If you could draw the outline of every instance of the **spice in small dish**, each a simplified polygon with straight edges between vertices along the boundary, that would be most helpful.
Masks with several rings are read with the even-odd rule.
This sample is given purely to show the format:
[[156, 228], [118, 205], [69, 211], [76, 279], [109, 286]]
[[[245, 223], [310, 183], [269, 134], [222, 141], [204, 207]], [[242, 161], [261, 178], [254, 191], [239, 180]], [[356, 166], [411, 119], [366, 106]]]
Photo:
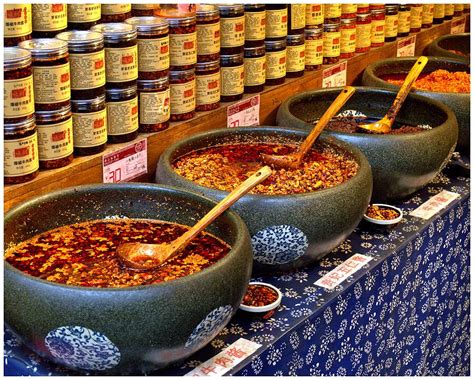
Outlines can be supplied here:
[[368, 221], [376, 224], [387, 225], [396, 224], [402, 219], [403, 215], [402, 211], [400, 209], [390, 205], [384, 204], [371, 204], [368, 208], [363, 218]]
[[267, 312], [273, 310], [278, 307], [281, 301], [282, 297], [281, 292], [275, 287], [269, 284], [260, 282], [251, 282], [248, 286], [247, 291], [241, 303], [240, 308], [245, 311], [258, 313]]

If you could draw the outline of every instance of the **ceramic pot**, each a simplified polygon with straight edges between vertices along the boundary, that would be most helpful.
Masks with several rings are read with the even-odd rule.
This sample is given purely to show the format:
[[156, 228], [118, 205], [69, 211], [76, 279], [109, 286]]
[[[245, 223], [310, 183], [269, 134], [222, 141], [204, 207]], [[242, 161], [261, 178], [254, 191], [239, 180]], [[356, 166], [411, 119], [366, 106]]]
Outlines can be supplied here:
[[[436, 92], [424, 91], [412, 89], [411, 93], [422, 95], [438, 101], [446, 105], [455, 113], [459, 127], [458, 144], [457, 149], [467, 152], [470, 146], [470, 93]], [[408, 73], [408, 72], [417, 59], [415, 56], [410, 58], [397, 58], [382, 60], [372, 63], [365, 69], [362, 80], [363, 86], [373, 86], [398, 91], [399, 87], [383, 80], [378, 76], [386, 74]], [[438, 69], [442, 69], [453, 72], [456, 71], [470, 72], [470, 64], [453, 58], [435, 57], [429, 57], [429, 61], [422, 72], [429, 73]]]
[[[171, 281], [158, 284], [125, 288], [93, 288], [70, 286], [51, 282], [27, 275], [5, 262], [4, 273], [4, 318], [8, 326], [35, 352], [63, 366], [96, 374], [115, 374], [140, 373], [159, 368], [188, 357], [211, 341], [229, 321], [238, 308], [245, 292], [250, 278], [252, 263], [251, 243], [248, 231], [242, 219], [233, 212], [227, 211], [206, 230], [232, 245], [231, 251], [216, 264], [197, 273]], [[123, 184], [119, 185], [92, 185], [66, 189], [33, 199], [9, 211], [5, 217], [5, 245], [21, 242], [39, 233], [64, 225], [113, 216], [162, 220], [192, 225], [216, 204], [210, 200], [180, 189], [150, 184]]]
[[[372, 168], [374, 182], [373, 199], [379, 201], [402, 198], [415, 192], [429, 182], [447, 163], [455, 147], [458, 129], [456, 119], [452, 111], [443, 104], [430, 98], [410, 94], [401, 109], [396, 121], [414, 125], [421, 124], [429, 124], [433, 129], [414, 134], [396, 135], [382, 135], [358, 133], [346, 133], [324, 130], [322, 135], [335, 137], [359, 148], [366, 156]], [[301, 93], [287, 99], [280, 107], [277, 114], [277, 122], [280, 126], [311, 130], [314, 120], [320, 117], [341, 91], [340, 87]], [[341, 110], [357, 110], [372, 118], [379, 119], [383, 117], [394, 100], [396, 92], [368, 87], [357, 87], [356, 92]]]
[[[245, 195], [232, 207], [245, 221], [252, 237], [254, 256], [254, 267], [257, 272], [283, 272], [308, 265], [320, 259], [345, 240], [358, 224], [367, 208], [372, 189], [371, 171], [366, 158], [358, 149], [336, 140], [322, 139], [324, 143], [331, 144], [350, 153], [360, 165], [358, 173], [346, 182], [335, 187], [310, 193], [290, 195], [279, 195], [275, 196], [256, 194]], [[202, 194], [214, 200], [220, 200], [226, 196], [227, 192], [201, 186], [175, 173], [171, 165], [178, 157], [192, 150], [228, 143], [255, 142], [300, 143], [306, 136], [308, 132], [271, 127], [246, 127], [222, 129], [189, 137], [173, 145], [164, 151], [157, 165], [156, 182], [173, 185]]]
[[[448, 35], [444, 35], [439, 37], [431, 43], [425, 48], [424, 53], [429, 56], [444, 57], [458, 59], [470, 64], [470, 57], [468, 56], [470, 53], [470, 33], [462, 33], [464, 34]], [[462, 55], [454, 53], [448, 50], [456, 50], [461, 52], [467, 55]]]

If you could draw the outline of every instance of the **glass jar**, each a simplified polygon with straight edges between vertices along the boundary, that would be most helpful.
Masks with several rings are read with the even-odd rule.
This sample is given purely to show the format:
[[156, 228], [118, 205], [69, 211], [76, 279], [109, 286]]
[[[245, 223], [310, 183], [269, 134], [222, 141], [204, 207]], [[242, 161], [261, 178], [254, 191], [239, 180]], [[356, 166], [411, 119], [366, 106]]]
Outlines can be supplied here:
[[215, 5], [198, 4], [196, 12], [197, 30], [197, 62], [219, 61], [221, 44], [220, 39], [220, 19], [219, 10]]
[[341, 38], [340, 23], [336, 23], [332, 24], [323, 24], [323, 64], [333, 64], [339, 62], [340, 56], [340, 40]]
[[209, 62], [198, 62], [196, 66], [196, 111], [210, 111], [219, 107], [220, 97], [220, 60]]
[[107, 130], [108, 140], [109, 143], [123, 143], [133, 140], [137, 137], [139, 125], [138, 122], [138, 107], [137, 86], [133, 85], [126, 88], [110, 88], [106, 89]]
[[69, 105], [71, 96], [70, 79], [70, 72], [68, 48], [67, 42], [61, 40], [45, 38], [46, 39], [34, 39], [21, 42], [19, 46], [29, 51], [32, 56], [32, 62], [35, 108], [36, 111], [48, 111], [59, 109]]
[[285, 83], [286, 71], [286, 40], [279, 40], [269, 41], [265, 40], [266, 60], [266, 78], [265, 85], [279, 85]]
[[168, 23], [165, 19], [157, 17], [149, 17], [143, 16], [141, 17], [133, 17], [126, 20], [126, 23], [136, 26], [137, 32], [138, 62], [138, 79], [157, 79], [168, 75], [170, 65], [169, 54], [169, 34]]
[[341, 3], [326, 3], [324, 6], [324, 24], [332, 24], [339, 23], [342, 13]]
[[248, 47], [262, 46], [264, 44], [266, 23], [266, 13], [264, 4], [244, 4], [245, 14], [245, 46]]
[[196, 16], [188, 16], [190, 17], [167, 18], [169, 25], [170, 58], [170, 70], [186, 70], [194, 68], [197, 61], [197, 43], [196, 20]]
[[221, 67], [221, 102], [227, 102], [236, 101], [242, 99], [244, 91], [244, 56], [242, 52], [241, 54], [221, 55], [220, 61]]
[[131, 13], [132, 17], [152, 17], [155, 15], [155, 11], [158, 7], [158, 5], [156, 4], [150, 4], [144, 3], [146, 4], [131, 4], [132, 8]]
[[470, 13], [470, 3], [466, 3], [462, 5], [464, 5], [464, 8], [463, 13]]
[[294, 34], [287, 36], [286, 53], [286, 77], [291, 78], [300, 77], [304, 75], [305, 65], [305, 39], [304, 34]]
[[177, 71], [170, 71], [169, 79], [170, 83], [170, 117], [171, 121], [181, 121], [190, 119], [195, 116], [195, 91], [196, 85], [194, 69], [187, 69], [189, 70]]
[[410, 7], [410, 33], [415, 33], [420, 31], [421, 30], [422, 20], [422, 14], [423, 4], [411, 4]]
[[306, 4], [288, 4], [288, 34], [296, 34], [303, 35], [306, 22]]
[[104, 38], [101, 33], [86, 31], [69, 31], [58, 34], [56, 38], [68, 42], [70, 70], [71, 99], [82, 99], [95, 98], [105, 94], [105, 84], [106, 80], [105, 65]]
[[454, 17], [458, 17], [463, 15], [464, 8], [464, 4], [456, 3], [454, 5]]
[[34, 90], [32, 70], [32, 62], [31, 53], [27, 50], [16, 47], [6, 47], [4, 51], [4, 123], [15, 123], [28, 118], [35, 112], [34, 103]]
[[17, 44], [23, 41], [31, 39], [32, 29], [32, 9], [31, 4], [3, 4], [4, 12], [4, 46], [7, 47], [17, 46]]
[[358, 4], [357, 5], [357, 13], [364, 14], [370, 13], [370, 4], [368, 3], [360, 3]]
[[351, 58], [355, 56], [356, 42], [356, 17], [352, 18], [341, 18], [341, 24], [340, 28], [341, 30], [340, 53], [340, 58], [345, 59]]
[[36, 119], [38, 138], [38, 142], [39, 164], [41, 169], [53, 169], [63, 167], [69, 165], [73, 160], [73, 129], [72, 120], [71, 107], [68, 103], [68, 105], [60, 109], [36, 112]]
[[20, 121], [16, 121], [4, 122], [4, 184], [17, 184], [27, 182], [33, 180], [38, 174], [39, 167], [37, 129], [34, 115], [30, 115], [29, 117]]
[[433, 23], [434, 13], [434, 5], [432, 4], [423, 4], [422, 11], [422, 28], [428, 28], [432, 27]]
[[385, 42], [392, 42], [397, 39], [398, 31], [398, 20], [399, 16], [398, 12], [399, 6], [396, 4], [385, 5]]
[[354, 18], [356, 18], [356, 16], [358, 4], [341, 4], [341, 18], [349, 19]]
[[226, 4], [226, 5], [217, 5], [220, 13], [220, 38], [221, 54], [228, 55], [243, 53], [243, 47], [245, 43], [245, 23], [244, 4]]
[[358, 12], [356, 19], [356, 53], [363, 53], [369, 51], [371, 46], [371, 13], [359, 14]]
[[371, 47], [380, 47], [384, 45], [385, 35], [385, 9], [379, 9], [371, 11], [372, 24], [371, 22]]
[[64, 3], [60, 4], [50, 4], [34, 3], [32, 6], [32, 26], [33, 32], [32, 34], [33, 38], [52, 38], [58, 33], [66, 31], [68, 26], [67, 9], [67, 4]]
[[169, 126], [170, 114], [170, 93], [168, 76], [153, 80], [138, 80], [137, 85], [139, 97], [139, 132], [144, 133], [158, 132], [167, 129]]
[[266, 40], [278, 40], [285, 39], [287, 34], [287, 30], [288, 12], [286, 4], [266, 4], [266, 14], [265, 37]]
[[309, 71], [313, 71], [317, 70], [321, 68], [323, 63], [323, 31], [322, 26], [318, 28], [309, 28], [305, 29], [305, 69]]
[[127, 19], [131, 17], [132, 11], [132, 7], [130, 3], [121, 3], [109, 4], [103, 3], [101, 6], [101, 18], [100, 23], [122, 23]]
[[137, 36], [137, 31], [134, 25], [123, 23], [107, 23], [94, 25], [91, 30], [101, 33], [104, 37], [106, 73], [106, 87], [113, 88], [124, 88], [135, 84], [138, 77], [138, 59]]
[[445, 4], [440, 4], [436, 3], [435, 5], [434, 3], [433, 14], [433, 23], [436, 24], [440, 24], [444, 22], [445, 12]]
[[73, 135], [74, 155], [83, 156], [96, 154], [102, 152], [105, 148], [107, 141], [107, 127], [106, 98], [104, 94], [100, 96], [92, 99], [71, 99], [73, 131]]
[[319, 26], [323, 24], [324, 22], [324, 5], [322, 4], [306, 4], [306, 27]]
[[265, 57], [265, 45], [260, 46], [246, 47], [244, 49], [244, 93], [257, 93], [263, 91], [266, 78], [265, 77], [266, 58]]
[[88, 3], [90, 4], [80, 3], [73, 4], [69, 3], [67, 7], [68, 17], [68, 30], [89, 30], [93, 26], [97, 24], [101, 17], [101, 3]]
[[397, 36], [400, 37], [404, 37], [409, 35], [410, 31], [410, 12], [411, 14], [410, 6], [405, 4], [401, 4], [399, 7], [398, 18], [398, 29]]
[[453, 18], [454, 14], [454, 4], [445, 4], [445, 13], [444, 20], [450, 20]]

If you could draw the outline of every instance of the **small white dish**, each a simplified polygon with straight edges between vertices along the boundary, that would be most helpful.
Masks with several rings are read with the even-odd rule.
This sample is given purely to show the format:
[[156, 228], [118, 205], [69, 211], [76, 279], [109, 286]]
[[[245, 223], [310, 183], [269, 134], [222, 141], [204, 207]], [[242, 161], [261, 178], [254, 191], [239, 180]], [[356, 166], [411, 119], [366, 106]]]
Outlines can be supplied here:
[[250, 282], [249, 285], [261, 285], [270, 288], [276, 292], [278, 296], [276, 300], [272, 303], [264, 306], [258, 307], [251, 306], [241, 303], [239, 308], [242, 310], [249, 312], [260, 313], [269, 311], [274, 309], [280, 305], [282, 298], [282, 294], [278, 288], [268, 283], [260, 282]]
[[380, 225], [393, 225], [398, 223], [402, 220], [403, 216], [403, 213], [401, 209], [391, 205], [385, 204], [375, 203], [371, 205], [392, 209], [396, 211], [399, 215], [398, 217], [393, 219], [387, 220], [383, 220], [375, 219], [370, 217], [366, 214], [364, 214], [364, 219], [372, 223]]

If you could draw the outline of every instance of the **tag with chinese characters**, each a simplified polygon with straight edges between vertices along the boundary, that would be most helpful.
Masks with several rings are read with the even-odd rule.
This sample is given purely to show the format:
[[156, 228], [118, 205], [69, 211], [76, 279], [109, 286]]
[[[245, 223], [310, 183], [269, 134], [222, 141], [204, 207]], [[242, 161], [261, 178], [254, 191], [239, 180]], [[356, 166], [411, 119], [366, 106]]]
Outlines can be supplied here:
[[340, 87], [346, 85], [347, 75], [347, 61], [345, 61], [330, 67], [327, 69], [323, 70], [322, 79], [322, 88]]
[[115, 183], [128, 181], [141, 175], [147, 173], [147, 140], [143, 139], [124, 148], [107, 154], [103, 156], [103, 183]]
[[411, 57], [415, 56], [416, 36], [417, 35], [414, 35], [407, 38], [399, 40], [397, 43], [397, 57]]
[[259, 125], [260, 97], [259, 93], [257, 95], [250, 97], [232, 105], [227, 108], [227, 127], [257, 126]]
[[456, 20], [451, 21], [451, 29], [450, 34], [460, 34], [465, 32], [466, 18], [464, 17], [461, 18]]
[[431, 198], [416, 209], [412, 211], [409, 215], [421, 218], [427, 220], [444, 208], [450, 203], [460, 196], [458, 193], [451, 192], [444, 190], [439, 193]]

